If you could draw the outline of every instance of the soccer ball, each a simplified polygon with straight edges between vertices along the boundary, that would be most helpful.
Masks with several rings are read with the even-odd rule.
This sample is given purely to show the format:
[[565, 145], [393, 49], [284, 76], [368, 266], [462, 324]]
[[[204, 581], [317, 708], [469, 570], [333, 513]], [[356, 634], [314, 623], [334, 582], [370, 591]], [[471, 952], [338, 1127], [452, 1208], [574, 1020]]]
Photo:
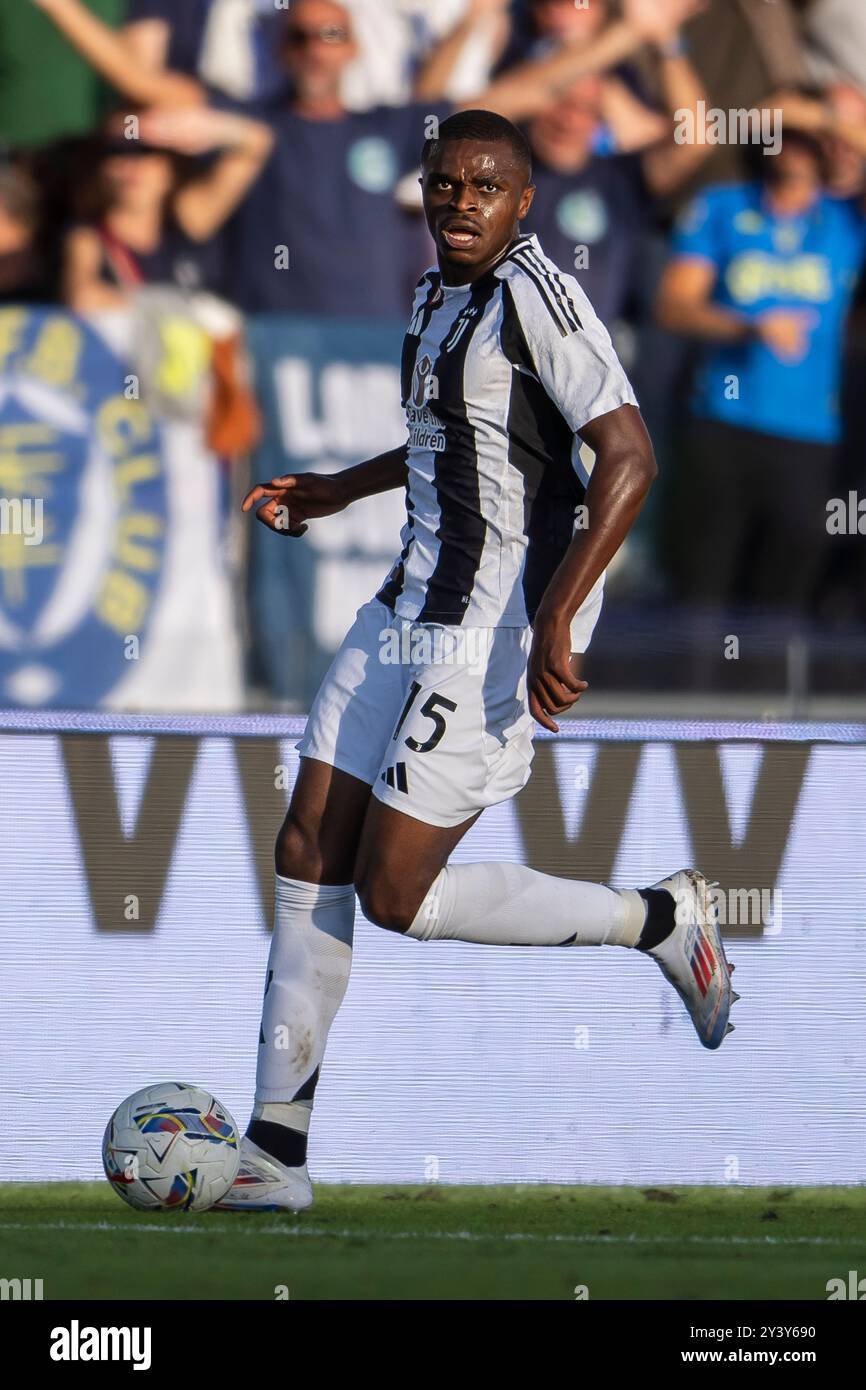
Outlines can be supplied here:
[[235, 1180], [239, 1165], [239, 1134], [233, 1117], [214, 1097], [201, 1089], [180, 1083], [166, 1083], [147, 1087], [128, 1097], [117, 1107], [106, 1128], [102, 1146], [103, 1168], [112, 1187], [129, 1205], [141, 1210], [206, 1210], [225, 1196]]

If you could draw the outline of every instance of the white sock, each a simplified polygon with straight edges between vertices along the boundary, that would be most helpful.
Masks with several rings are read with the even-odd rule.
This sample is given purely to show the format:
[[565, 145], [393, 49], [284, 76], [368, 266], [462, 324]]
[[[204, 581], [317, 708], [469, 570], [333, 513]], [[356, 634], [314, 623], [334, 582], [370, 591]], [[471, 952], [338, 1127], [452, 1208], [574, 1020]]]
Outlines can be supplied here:
[[330, 1027], [345, 993], [351, 968], [355, 897], [353, 885], [322, 886], [276, 876], [275, 916], [261, 1026], [256, 1083], [254, 1120], [266, 1120], [306, 1134], [318, 1070], [322, 1061]]
[[616, 891], [599, 884], [556, 878], [518, 864], [491, 862], [447, 866], [438, 874], [407, 933], [418, 940], [457, 940], [486, 944], [555, 946], [560, 945], [620, 945], [633, 947], [639, 938], [646, 916], [646, 903], [634, 890]]

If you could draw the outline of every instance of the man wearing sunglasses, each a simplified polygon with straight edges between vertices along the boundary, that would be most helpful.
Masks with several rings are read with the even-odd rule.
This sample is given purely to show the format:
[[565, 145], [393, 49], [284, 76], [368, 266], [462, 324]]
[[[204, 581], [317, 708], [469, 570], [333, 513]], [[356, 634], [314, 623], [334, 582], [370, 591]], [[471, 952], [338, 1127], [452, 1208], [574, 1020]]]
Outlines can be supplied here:
[[[197, 38], [214, 52], [226, 49], [225, 37], [216, 45], [221, 0], [171, 5], [173, 29], [156, 11], [170, 8], [161, 0], [134, 0], [133, 23], [121, 32], [112, 30], [78, 0], [33, 0], [107, 81], [139, 106], [182, 104], [240, 100], [247, 111], [269, 121], [275, 131], [274, 153], [228, 233], [233, 280], [226, 288], [246, 311], [401, 319], [419, 263], [418, 229], [394, 195], [402, 178], [416, 169], [418, 140], [454, 110], [481, 107], [518, 121], [537, 115], [571, 82], [588, 73], [601, 72], [625, 60], [651, 39], [663, 10], [674, 24], [694, 11], [700, 0], [624, 0], [625, 18], [608, 24], [589, 42], [565, 42], [551, 54], [513, 68], [469, 100], [453, 105], [432, 100], [360, 111], [347, 111], [343, 93], [347, 71], [359, 54], [350, 8], [336, 0], [294, 0], [289, 10], [277, 10], [276, 52], [289, 84], [277, 98], [252, 104], [235, 90], [248, 63], [248, 46], [238, 38], [221, 95], [211, 73], [206, 86], [189, 75], [190, 42], [179, 46], [178, 21], [194, 9], [209, 21]], [[240, 4], [225, 8], [224, 22], [242, 17]], [[249, 21], [258, 9], [258, 0], [242, 0]]]
[[[401, 319], [418, 270], [417, 234], [394, 193], [402, 178], [416, 169], [419, 142], [453, 111], [480, 107], [517, 121], [532, 117], [548, 105], [553, 94], [584, 73], [601, 71], [631, 54], [646, 40], [645, 15], [635, 0], [635, 13], [607, 26], [597, 38], [511, 70], [469, 101], [452, 104], [429, 99], [402, 107], [381, 106], [365, 111], [347, 111], [343, 97], [344, 76], [359, 52], [349, 9], [337, 0], [296, 0], [284, 21], [283, 60], [291, 82], [291, 96], [265, 112], [277, 135], [271, 160], [237, 218], [235, 254], [231, 258], [236, 271], [235, 297], [247, 311]], [[657, 0], [657, 6], [684, 15], [694, 7], [690, 0]]]

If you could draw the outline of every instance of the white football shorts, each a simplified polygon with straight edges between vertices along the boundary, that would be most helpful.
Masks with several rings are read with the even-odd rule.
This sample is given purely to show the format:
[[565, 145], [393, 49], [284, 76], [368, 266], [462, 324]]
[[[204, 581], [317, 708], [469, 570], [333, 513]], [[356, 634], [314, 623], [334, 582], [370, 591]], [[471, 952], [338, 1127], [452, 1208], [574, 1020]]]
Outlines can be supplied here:
[[[325, 762], [369, 784], [380, 801], [423, 822], [444, 827], [458, 826], [481, 810], [513, 797], [528, 781], [533, 755], [534, 721], [528, 709], [526, 670], [532, 635], [531, 628], [468, 628], [422, 623], [400, 618], [375, 598], [360, 608], [318, 691], [298, 750], [302, 756]], [[601, 610], [604, 584], [600, 579], [575, 618], [572, 628], [572, 650], [585, 652]]]

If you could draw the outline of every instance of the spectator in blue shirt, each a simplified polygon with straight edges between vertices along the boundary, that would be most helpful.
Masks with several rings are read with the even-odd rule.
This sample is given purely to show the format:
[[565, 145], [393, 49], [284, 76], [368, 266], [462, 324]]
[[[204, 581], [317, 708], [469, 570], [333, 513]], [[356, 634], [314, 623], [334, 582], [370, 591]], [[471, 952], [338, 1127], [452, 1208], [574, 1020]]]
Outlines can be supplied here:
[[680, 217], [670, 262], [659, 289], [658, 314], [663, 326], [700, 342], [680, 499], [684, 515], [693, 519], [680, 556], [680, 577], [686, 597], [724, 608], [746, 597], [761, 605], [799, 614], [808, 602], [826, 549], [826, 501], [831, 494], [836, 447], [841, 431], [839, 400], [845, 323], [866, 250], [866, 218], [861, 204], [827, 195], [825, 151], [818, 140], [803, 131], [786, 129], [780, 153], [774, 156], [757, 149], [758, 176], [750, 182], [706, 190]]
[[[221, 287], [222, 268], [216, 234], [243, 198], [271, 152], [272, 134], [268, 125], [239, 114], [192, 107], [177, 111], [154, 111], [139, 118], [139, 139], [126, 139], [126, 114], [112, 117], [92, 154], [91, 173], [79, 191], [82, 219], [67, 232], [64, 249], [63, 285], [65, 301], [78, 313], [86, 314], [124, 306], [131, 291], [143, 284], [172, 284], [187, 291]], [[213, 155], [205, 167], [193, 160], [207, 153]]]

